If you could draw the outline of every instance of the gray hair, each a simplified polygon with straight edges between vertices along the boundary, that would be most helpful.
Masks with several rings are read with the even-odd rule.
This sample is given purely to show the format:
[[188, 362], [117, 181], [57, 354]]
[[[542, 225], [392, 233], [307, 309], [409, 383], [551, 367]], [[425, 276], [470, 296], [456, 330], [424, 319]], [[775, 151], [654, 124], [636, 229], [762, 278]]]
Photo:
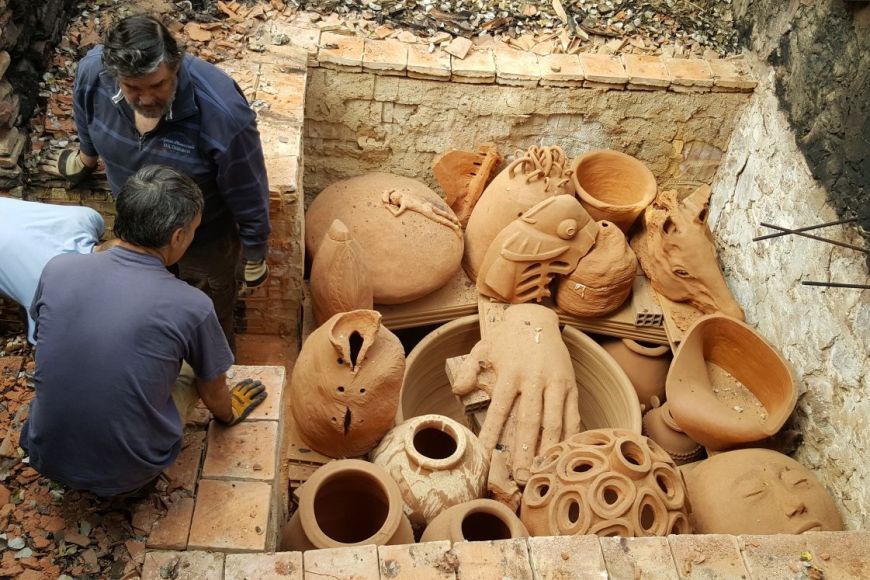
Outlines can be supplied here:
[[107, 71], [116, 78], [124, 78], [144, 76], [153, 72], [165, 61], [171, 69], [176, 69], [184, 57], [184, 51], [166, 27], [158, 19], [144, 15], [137, 15], [122, 19], [106, 33], [103, 46], [102, 61]]

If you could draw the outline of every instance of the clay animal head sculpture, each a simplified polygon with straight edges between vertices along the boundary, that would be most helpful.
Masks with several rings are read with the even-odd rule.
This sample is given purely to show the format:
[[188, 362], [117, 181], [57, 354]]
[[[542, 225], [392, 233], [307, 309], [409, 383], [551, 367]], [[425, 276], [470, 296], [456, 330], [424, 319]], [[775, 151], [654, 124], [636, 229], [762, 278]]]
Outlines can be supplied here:
[[574, 196], [560, 195], [541, 201], [505, 227], [492, 242], [481, 265], [477, 281], [478, 290], [481, 294], [512, 303], [520, 303], [534, 300], [539, 301], [550, 295], [549, 285], [555, 275], [567, 275], [576, 268], [579, 260], [591, 250], [598, 234], [598, 226], [589, 216]]
[[717, 260], [713, 237], [706, 223], [711, 193], [710, 187], [705, 185], [700, 187], [683, 201], [678, 201], [676, 191], [663, 191], [644, 213], [642, 230], [632, 238], [631, 245], [654, 289], [674, 302], [686, 302], [706, 314], [718, 312], [743, 320], [745, 314], [730, 293]]
[[371, 310], [373, 306], [373, 296], [368, 271], [362, 258], [362, 251], [358, 243], [352, 238], [348, 229], [340, 220], [335, 220], [330, 227], [312, 264], [310, 283], [314, 315], [318, 324], [322, 324], [335, 314], [354, 310], [365, 309]]
[[685, 472], [685, 481], [692, 507], [691, 518], [697, 534], [800, 534], [810, 531], [838, 531], [843, 529], [843, 523], [834, 502], [824, 487], [809, 470], [790, 457], [768, 449], [743, 449], [718, 454], [701, 462]]
[[302, 347], [292, 375], [291, 389], [292, 409], [300, 435], [310, 447], [329, 457], [357, 457], [371, 450], [392, 426], [397, 408], [405, 361], [403, 348], [398, 338], [380, 324], [381, 314], [371, 310], [358, 310], [335, 315], [311, 334]]

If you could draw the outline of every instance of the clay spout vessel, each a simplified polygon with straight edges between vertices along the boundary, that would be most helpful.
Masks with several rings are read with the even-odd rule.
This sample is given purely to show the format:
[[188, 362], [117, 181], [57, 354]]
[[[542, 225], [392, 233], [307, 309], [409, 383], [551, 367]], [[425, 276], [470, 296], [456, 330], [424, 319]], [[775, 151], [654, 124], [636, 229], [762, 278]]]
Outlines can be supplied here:
[[454, 506], [438, 515], [427, 527], [421, 538], [421, 542], [448, 540], [452, 542], [500, 540], [528, 537], [529, 533], [518, 517], [505, 505], [491, 499], [479, 499]]
[[703, 459], [704, 453], [703, 447], [686, 435], [676, 423], [670, 413], [668, 404], [667, 403], [652, 409], [643, 415], [643, 431], [645, 435], [660, 445], [673, 459], [676, 465], [682, 465]]
[[312, 263], [310, 281], [313, 310], [317, 324], [322, 324], [335, 314], [363, 309], [371, 310], [373, 306], [373, 296], [371, 283], [360, 245], [352, 237], [347, 227], [339, 220], [334, 220], [321, 243], [320, 248]]
[[[666, 392], [671, 414], [678, 425], [689, 437], [711, 450], [725, 450], [772, 436], [780, 430], [794, 408], [797, 396], [796, 387], [790, 367], [780, 354], [753, 329], [741, 321], [724, 315], [712, 315], [700, 318], [688, 331], [672, 362], [666, 381]], [[760, 408], [749, 398], [747, 403], [724, 398], [725, 393], [739, 394], [746, 388], [758, 401]], [[728, 384], [710, 374], [723, 372], [731, 377]]]
[[384, 545], [414, 543], [412, 528], [403, 513], [403, 502], [397, 485], [381, 467], [361, 460], [341, 460], [328, 463], [317, 470], [298, 491], [299, 506], [282, 533], [282, 550], [303, 550], [367, 545]]
[[665, 384], [672, 357], [669, 346], [644, 343], [629, 339], [609, 339], [602, 342], [602, 346], [614, 359], [625, 372], [634, 386], [641, 404], [648, 410], [665, 400]]

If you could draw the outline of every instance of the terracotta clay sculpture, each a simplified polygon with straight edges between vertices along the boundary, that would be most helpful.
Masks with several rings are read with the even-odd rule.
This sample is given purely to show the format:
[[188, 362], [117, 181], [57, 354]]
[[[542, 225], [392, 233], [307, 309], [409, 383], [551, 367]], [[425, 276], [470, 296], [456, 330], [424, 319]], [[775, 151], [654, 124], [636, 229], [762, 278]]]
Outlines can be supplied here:
[[704, 451], [703, 447], [686, 435], [673, 418], [670, 412], [668, 404], [664, 403], [660, 406], [656, 406], [643, 415], [643, 434], [659, 444], [672, 458], [677, 465], [682, 465], [696, 461], [704, 457]]
[[688, 502], [682, 478], [671, 458], [659, 445], [643, 436], [625, 430], [600, 429], [583, 432], [547, 449], [531, 465], [531, 475], [524, 491], [520, 515], [523, 522], [533, 536], [594, 534], [604, 536], [647, 536], [692, 533], [688, 518]]
[[312, 264], [310, 279], [311, 294], [314, 316], [318, 325], [323, 323], [335, 314], [355, 310], [373, 308], [373, 300], [372, 287], [359, 244], [352, 238], [348, 229], [340, 220], [335, 220], [330, 227]]
[[602, 221], [598, 223], [598, 235], [593, 248], [582, 258], [572, 272], [558, 281], [555, 298], [557, 306], [566, 312], [583, 317], [596, 317], [608, 315], [621, 307], [631, 293], [638, 266], [638, 262], [623, 233], [612, 222]]
[[670, 347], [663, 345], [639, 342], [631, 339], [605, 339], [602, 343], [603, 348], [607, 351], [627, 374], [637, 392], [641, 404], [647, 411], [665, 400], [665, 384], [672, 357]]
[[656, 291], [674, 302], [686, 302], [706, 314], [718, 312], [743, 320], [744, 316], [743, 310], [732, 297], [718, 264], [713, 237], [706, 223], [708, 213], [711, 188], [704, 184], [684, 200], [678, 201], [676, 191], [663, 191], [644, 213], [641, 230], [631, 238], [631, 246], [637, 255], [641, 266]]
[[770, 437], [779, 431], [795, 407], [797, 395], [796, 386], [789, 364], [755, 330], [739, 320], [722, 315], [710, 315], [700, 319], [690, 328], [672, 362], [666, 381], [667, 400], [674, 420], [687, 435], [710, 450], [725, 450]]
[[790, 457], [769, 449], [743, 449], [721, 453], [698, 463], [691, 469], [685, 471], [684, 478], [692, 506], [692, 520], [696, 533], [745, 535], [800, 534], [811, 531], [843, 531], [843, 523], [833, 499], [812, 472]]
[[494, 500], [486, 499], [479, 499], [454, 506], [439, 514], [427, 527], [421, 538], [421, 542], [429, 542], [441, 540], [448, 540], [452, 542], [502, 540], [528, 537], [529, 533], [516, 514], [504, 505]]
[[617, 151], [603, 149], [586, 152], [574, 159], [571, 166], [571, 178], [580, 200], [584, 207], [595, 220], [607, 220], [612, 222], [626, 234], [642, 211], [654, 200], [657, 190], [656, 180], [652, 173], [642, 162], [631, 156]]
[[368, 271], [375, 304], [396, 304], [415, 300], [441, 287], [450, 280], [460, 266], [464, 243], [456, 216], [438, 195], [424, 184], [414, 179], [386, 173], [371, 173], [333, 183], [317, 195], [306, 211], [305, 235], [306, 249], [311, 257], [315, 258], [328, 229], [335, 219], [342, 221], [361, 248], [362, 261]]
[[573, 196], [560, 195], [548, 198], [534, 206], [504, 228], [495, 238], [489, 248], [480, 267], [477, 283], [479, 293], [507, 302], [519, 303], [535, 300], [539, 302], [550, 295], [549, 285], [555, 275], [567, 275], [577, 267], [577, 262], [594, 246], [599, 228]]
[[494, 171], [503, 160], [493, 143], [486, 143], [477, 146], [477, 152], [453, 150], [438, 155], [433, 161], [433, 174], [445, 193], [445, 201], [455, 213], [463, 228], [467, 225], [471, 213]]
[[291, 383], [292, 410], [300, 436], [311, 448], [330, 457], [357, 457], [370, 451], [393, 425], [405, 363], [404, 350], [398, 338], [380, 324], [381, 314], [370, 310], [359, 310], [335, 315], [310, 335], [303, 345], [293, 371]]
[[444, 510], [458, 504], [480, 498], [485, 494], [489, 460], [482, 444], [468, 428], [446, 417], [437, 415], [426, 415], [414, 418], [392, 429], [371, 453], [372, 462], [383, 467], [399, 485], [406, 506], [405, 512], [414, 527], [421, 529]]
[[414, 543], [413, 530], [403, 512], [403, 502], [397, 485], [381, 467], [361, 460], [340, 460], [331, 462], [316, 470], [296, 492], [299, 501], [298, 508], [282, 532], [281, 550], [289, 551], [369, 545], [390, 545]]
[[544, 147], [532, 147], [523, 153], [518, 153], [517, 158], [498, 174], [484, 191], [473, 210], [465, 232], [465, 251], [463, 266], [471, 280], [476, 280], [487, 251], [495, 238], [503, 229], [533, 206], [548, 198], [561, 194], [573, 195], [574, 189], [570, 179], [569, 161], [562, 150], [556, 146]]

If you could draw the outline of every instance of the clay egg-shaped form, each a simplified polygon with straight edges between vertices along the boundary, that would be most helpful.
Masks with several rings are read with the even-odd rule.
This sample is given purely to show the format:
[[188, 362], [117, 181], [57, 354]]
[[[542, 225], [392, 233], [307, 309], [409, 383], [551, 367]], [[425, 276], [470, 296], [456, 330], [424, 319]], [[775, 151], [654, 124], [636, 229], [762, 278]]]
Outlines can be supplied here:
[[311, 298], [315, 319], [318, 324], [322, 324], [335, 314], [355, 310], [373, 308], [373, 294], [370, 278], [358, 242], [352, 238], [348, 229], [340, 220], [335, 220], [331, 225], [312, 264], [310, 280]]
[[717, 454], [685, 471], [684, 476], [692, 507], [691, 517], [696, 533], [744, 535], [800, 534], [810, 531], [839, 531], [843, 529], [843, 523], [834, 501], [824, 487], [809, 470], [790, 457], [768, 449], [755, 448], [730, 451]]
[[345, 224], [352, 238], [357, 241], [371, 282], [374, 302], [380, 304], [395, 304], [407, 302], [423, 296], [443, 286], [459, 268], [463, 252], [463, 238], [459, 222], [452, 210], [435, 192], [417, 180], [388, 173], [370, 173], [333, 183], [318, 194], [306, 212], [305, 234], [306, 248], [314, 259], [330, 225], [337, 219]]
[[725, 450], [764, 439], [777, 433], [793, 411], [797, 396], [795, 382], [788, 362], [751, 327], [739, 320], [723, 315], [716, 314], [700, 318], [689, 329], [671, 364], [666, 383], [666, 393], [671, 414], [678, 425], [688, 436], [710, 450]]
[[575, 158], [571, 166], [571, 179], [582, 204], [594, 219], [611, 221], [625, 233], [629, 231], [634, 222], [643, 210], [655, 199], [657, 188], [655, 177], [645, 164], [632, 156], [613, 150], [602, 149], [587, 152]]
[[676, 423], [670, 413], [668, 403], [652, 409], [643, 415], [643, 434], [659, 444], [674, 460], [677, 465], [682, 465], [696, 461], [704, 457], [704, 449], [684, 433]]
[[641, 404], [648, 410], [665, 400], [665, 383], [672, 358], [669, 346], [640, 342], [630, 339], [609, 339], [602, 342], [602, 346], [614, 359], [625, 372], [634, 386]]
[[410, 420], [392, 429], [370, 455], [372, 462], [385, 468], [399, 484], [406, 507], [406, 512], [413, 526], [421, 529], [444, 510], [455, 505], [483, 497], [485, 493], [489, 461], [483, 445], [469, 429], [447, 417], [436, 415], [425, 415]]
[[691, 533], [688, 515], [688, 503], [682, 478], [670, 456], [654, 442], [633, 432], [617, 429], [597, 429], [580, 433], [548, 449], [533, 461], [530, 478], [523, 493], [520, 516], [532, 535], [573, 535], [594, 534], [602, 536], [646, 536]]
[[452, 542], [503, 540], [528, 537], [529, 532], [513, 511], [502, 503], [489, 499], [479, 499], [454, 506], [439, 514], [427, 527], [421, 538], [421, 542], [429, 542], [441, 540], [448, 540]]
[[312, 449], [334, 458], [361, 456], [371, 450], [392, 426], [398, 403], [405, 363], [403, 347], [397, 337], [380, 324], [380, 313], [370, 310], [357, 310], [347, 313], [336, 314], [309, 336], [302, 348], [292, 374], [291, 385], [292, 410], [300, 436]]

